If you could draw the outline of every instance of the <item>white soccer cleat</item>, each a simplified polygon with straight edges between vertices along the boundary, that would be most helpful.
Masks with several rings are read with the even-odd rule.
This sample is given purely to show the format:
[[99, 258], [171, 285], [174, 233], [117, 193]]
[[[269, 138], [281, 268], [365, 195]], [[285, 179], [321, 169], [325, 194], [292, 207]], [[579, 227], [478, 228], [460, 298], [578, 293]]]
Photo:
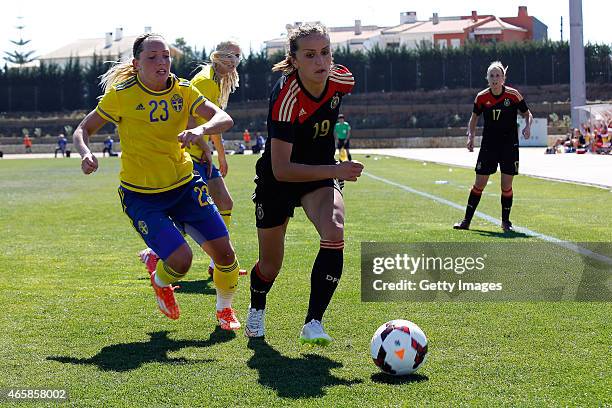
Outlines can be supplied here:
[[330, 344], [333, 340], [325, 331], [321, 322], [317, 320], [313, 319], [304, 325], [301, 332], [300, 337], [300, 343], [303, 344], [307, 343], [315, 345], [326, 346]]
[[261, 310], [254, 309], [249, 306], [245, 328], [245, 336], [253, 338], [260, 337], [264, 337], [265, 333], [265, 309]]

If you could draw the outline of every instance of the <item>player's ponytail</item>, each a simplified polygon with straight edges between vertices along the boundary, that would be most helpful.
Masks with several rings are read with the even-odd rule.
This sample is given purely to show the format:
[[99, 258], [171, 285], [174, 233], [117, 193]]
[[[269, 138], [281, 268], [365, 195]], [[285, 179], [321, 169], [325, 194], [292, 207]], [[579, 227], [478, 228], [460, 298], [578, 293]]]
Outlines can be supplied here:
[[[118, 61], [116, 62], [111, 62], [111, 66], [107, 72], [100, 76], [100, 83], [103, 88], [105, 93], [109, 91], [113, 85], [124, 81], [138, 74], [131, 61]], [[133, 45], [133, 58], [138, 59], [143, 49], [143, 45], [145, 40], [152, 37], [158, 37], [163, 39], [162, 35], [151, 33], [146, 33], [137, 37]]]
[[111, 61], [112, 65], [107, 72], [100, 76], [100, 83], [103, 88], [105, 93], [109, 91], [114, 84], [122, 82], [136, 75], [136, 70], [130, 61], [124, 61], [122, 62], [112, 62]]
[[328, 31], [326, 26], [320, 23], [313, 24], [307, 23], [305, 24], [301, 24], [294, 28], [289, 32], [287, 41], [288, 43], [288, 50], [284, 59], [273, 66], [272, 71], [274, 72], [281, 71], [285, 76], [290, 74], [296, 70], [291, 59], [295, 57], [298, 50], [298, 40], [313, 34], [318, 34], [328, 38], [329, 39]]

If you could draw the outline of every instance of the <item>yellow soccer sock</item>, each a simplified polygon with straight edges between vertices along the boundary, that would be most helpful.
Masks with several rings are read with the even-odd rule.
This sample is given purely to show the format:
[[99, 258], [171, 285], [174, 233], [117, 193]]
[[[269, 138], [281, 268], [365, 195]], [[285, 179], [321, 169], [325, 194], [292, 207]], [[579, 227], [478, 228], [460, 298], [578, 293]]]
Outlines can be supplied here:
[[156, 280], [159, 284], [160, 281], [163, 285], [163, 286], [167, 286], [178, 281], [184, 277], [186, 273], [181, 274], [175, 271], [164, 262], [160, 261], [157, 266], [156, 271]]
[[226, 291], [231, 290], [235, 290], [237, 286], [239, 274], [239, 264], [237, 258], [231, 265], [227, 266], [219, 265], [215, 265], [214, 269], [213, 278], [214, 283], [216, 288]]
[[[225, 225], [226, 225], [227, 230], [229, 231], [231, 224], [232, 212], [231, 208], [230, 210], [219, 210], [220, 215], [221, 215]], [[209, 266], [210, 268], [214, 268], [214, 262], [211, 257]]]
[[231, 208], [230, 210], [219, 210], [220, 214], [222, 217], [227, 229], [229, 231], [231, 224], [232, 212]]

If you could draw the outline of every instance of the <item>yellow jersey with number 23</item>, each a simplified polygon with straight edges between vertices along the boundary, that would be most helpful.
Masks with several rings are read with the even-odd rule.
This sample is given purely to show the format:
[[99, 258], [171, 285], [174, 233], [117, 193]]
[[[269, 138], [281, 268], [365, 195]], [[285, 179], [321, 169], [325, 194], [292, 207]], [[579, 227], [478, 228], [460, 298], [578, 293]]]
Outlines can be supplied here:
[[178, 134], [186, 129], [189, 116], [194, 115], [196, 108], [207, 100], [189, 81], [181, 79], [171, 74], [168, 88], [162, 91], [154, 91], [148, 88], [135, 76], [113, 86], [99, 101], [96, 110], [104, 119], [117, 125], [122, 149], [120, 180], [121, 186], [132, 191], [151, 194], [167, 191], [178, 187], [190, 181], [192, 177], [193, 165], [191, 158], [180, 145], [177, 139]]

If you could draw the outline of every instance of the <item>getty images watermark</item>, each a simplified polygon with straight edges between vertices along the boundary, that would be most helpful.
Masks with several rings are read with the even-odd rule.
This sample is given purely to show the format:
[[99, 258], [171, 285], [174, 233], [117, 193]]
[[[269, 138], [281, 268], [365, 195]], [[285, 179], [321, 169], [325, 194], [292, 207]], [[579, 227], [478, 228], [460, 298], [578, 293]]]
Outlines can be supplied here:
[[361, 289], [363, 301], [556, 301], [565, 300], [612, 301], [612, 243], [574, 243], [563, 246], [544, 242], [472, 243], [381, 243], [363, 242], [361, 248]]

